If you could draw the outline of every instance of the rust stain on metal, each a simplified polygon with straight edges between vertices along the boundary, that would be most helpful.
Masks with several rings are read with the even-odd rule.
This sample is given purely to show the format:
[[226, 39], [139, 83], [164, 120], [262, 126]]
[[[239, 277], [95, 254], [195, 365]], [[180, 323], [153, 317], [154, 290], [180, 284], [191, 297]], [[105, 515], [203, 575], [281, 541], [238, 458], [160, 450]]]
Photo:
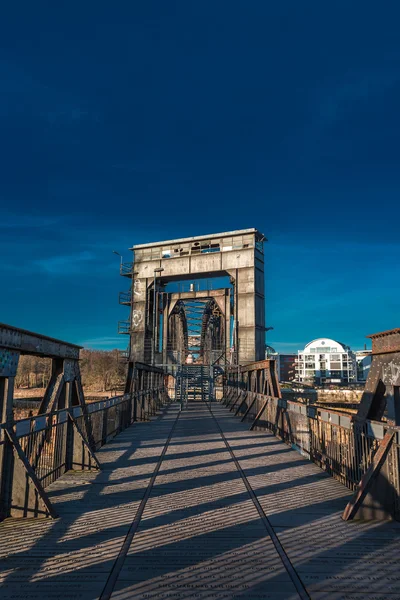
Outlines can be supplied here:
[[346, 521], [354, 518], [371, 488], [384, 463], [391, 446], [395, 434], [395, 430], [388, 430], [382, 440], [371, 464], [361, 480], [358, 487], [355, 492], [353, 497], [347, 505], [341, 519]]
[[372, 354], [379, 354], [393, 352], [400, 352], [400, 328], [396, 328], [394, 329], [380, 332], [366, 336], [368, 338], [372, 340]]

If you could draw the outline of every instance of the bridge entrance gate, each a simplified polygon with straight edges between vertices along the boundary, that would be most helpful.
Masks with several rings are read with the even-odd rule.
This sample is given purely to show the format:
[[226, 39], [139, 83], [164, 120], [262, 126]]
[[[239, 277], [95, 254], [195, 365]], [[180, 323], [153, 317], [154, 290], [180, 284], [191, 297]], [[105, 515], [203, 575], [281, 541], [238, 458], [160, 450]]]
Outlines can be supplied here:
[[209, 402], [213, 400], [214, 396], [214, 374], [215, 370], [213, 366], [195, 365], [183, 365], [177, 370], [175, 381], [175, 399], [180, 402], [182, 407], [187, 406], [188, 402]]

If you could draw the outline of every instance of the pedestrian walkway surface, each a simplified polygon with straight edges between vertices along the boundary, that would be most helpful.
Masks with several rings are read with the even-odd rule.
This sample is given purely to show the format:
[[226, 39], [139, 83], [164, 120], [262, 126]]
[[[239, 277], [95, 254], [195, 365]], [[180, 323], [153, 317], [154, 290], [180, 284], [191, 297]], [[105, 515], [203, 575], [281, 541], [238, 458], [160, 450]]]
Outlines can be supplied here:
[[181, 414], [175, 404], [151, 422], [134, 424], [97, 452], [103, 471], [67, 474], [48, 488], [49, 495], [60, 516], [57, 520], [8, 520], [0, 524], [0, 600], [21, 599], [127, 600], [131, 599], [204, 599], [295, 600], [302, 598], [321, 600], [400, 600], [400, 524], [392, 522], [343, 522], [340, 517], [350, 495], [347, 489], [271, 434], [248, 431], [248, 425], [239, 422], [224, 406], [214, 403], [211, 410], [204, 403], [192, 403]]

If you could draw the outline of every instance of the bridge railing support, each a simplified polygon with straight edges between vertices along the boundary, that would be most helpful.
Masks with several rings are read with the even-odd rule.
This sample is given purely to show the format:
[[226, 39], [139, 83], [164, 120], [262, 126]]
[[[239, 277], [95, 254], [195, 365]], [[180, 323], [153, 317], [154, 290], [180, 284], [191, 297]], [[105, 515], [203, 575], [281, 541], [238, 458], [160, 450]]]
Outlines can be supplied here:
[[[55, 339], [0, 324], [0, 520], [7, 517], [55, 517], [56, 513], [46, 493], [46, 487], [70, 470], [100, 469], [95, 451], [136, 420], [148, 419], [169, 400], [165, 387], [163, 370], [141, 364], [135, 364], [130, 388], [124, 395], [89, 404], [85, 403], [79, 368], [79, 347]], [[30, 354], [52, 358], [52, 374], [37, 416], [15, 421], [13, 413], [13, 392], [20, 354]]]
[[[229, 368], [225, 377], [223, 402], [228, 408], [236, 404], [235, 414], [243, 421], [249, 422], [250, 429], [261, 430], [268, 430], [356, 493], [343, 514], [345, 520], [354, 518], [375, 519], [394, 518], [400, 521], [400, 427], [388, 422], [370, 420], [359, 421], [355, 415], [285, 399], [277, 395], [268, 393], [270, 389], [274, 390], [274, 381], [266, 376], [264, 390], [261, 377], [246, 376], [242, 366], [241, 383], [242, 391], [238, 390], [238, 381], [230, 379]], [[253, 364], [252, 369], [253, 373], [257, 370]], [[239, 393], [242, 400], [237, 403]], [[245, 397], [243, 387], [247, 390]]]

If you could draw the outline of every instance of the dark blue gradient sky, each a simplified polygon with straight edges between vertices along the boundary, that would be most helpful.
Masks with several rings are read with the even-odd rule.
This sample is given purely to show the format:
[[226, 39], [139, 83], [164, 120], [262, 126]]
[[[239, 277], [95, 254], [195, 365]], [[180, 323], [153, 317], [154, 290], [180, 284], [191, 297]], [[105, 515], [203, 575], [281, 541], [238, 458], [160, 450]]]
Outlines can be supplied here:
[[118, 278], [118, 259], [111, 251], [117, 249], [128, 259], [128, 247], [135, 243], [257, 226], [270, 240], [266, 247], [267, 322], [274, 327], [268, 342], [283, 351], [294, 350], [315, 337], [328, 335], [360, 349], [366, 334], [399, 326], [400, 57], [399, 2], [342, 1], [328, 2], [203, 1], [38, 2], [8, 3], [1, 8], [0, 65], [1, 172], [0, 177], [0, 321], [103, 349], [126, 344], [116, 336], [116, 322], [128, 314], [117, 302], [117, 293], [128, 281]]

